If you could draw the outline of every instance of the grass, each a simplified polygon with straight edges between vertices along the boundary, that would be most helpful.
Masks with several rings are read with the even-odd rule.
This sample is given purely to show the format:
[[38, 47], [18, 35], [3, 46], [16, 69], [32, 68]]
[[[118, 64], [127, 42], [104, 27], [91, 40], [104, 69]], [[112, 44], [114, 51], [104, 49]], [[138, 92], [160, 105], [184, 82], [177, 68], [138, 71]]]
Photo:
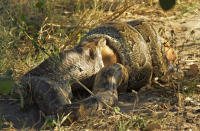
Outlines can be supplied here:
[[192, 13], [198, 14], [199, 4], [200, 4], [198, 0], [191, 1], [183, 0], [180, 2], [179, 3], [176, 8], [177, 11], [181, 11], [180, 12], [177, 16], [178, 18], [190, 15]]
[[186, 96], [192, 96], [198, 92], [200, 92], [200, 89], [196, 87], [199, 82], [199, 80], [195, 80], [197, 79], [193, 80], [187, 81], [184, 83], [185, 87], [184, 89], [183, 87], [183, 94]]
[[[1, 42], [0, 55], [1, 58], [0, 63], [0, 73], [3, 74], [8, 70], [12, 70], [14, 79], [17, 80], [27, 71], [34, 67], [40, 63], [51, 54], [56, 53], [63, 50], [67, 47], [72, 47], [77, 44], [80, 40], [88, 31], [90, 29], [102, 23], [109, 21], [115, 21], [120, 19], [125, 11], [131, 11], [135, 5], [135, 1], [128, 0], [125, 2], [118, 3], [106, 2], [104, 3], [97, 0], [87, 1], [88, 0], [72, 1], [74, 0], [66, 1], [62, 0], [56, 1], [51, 0], [47, 1], [17, 0], [14, 2], [7, 0], [0, 3], [1, 10], [0, 37]], [[195, 7], [189, 7], [184, 1], [177, 6], [177, 10], [181, 10], [181, 16], [190, 9], [187, 8], [193, 8], [198, 9]], [[147, 3], [138, 7], [138, 10], [142, 6], [144, 7], [153, 1], [145, 1]], [[116, 10], [110, 11], [108, 7], [114, 5]], [[158, 7], [158, 3], [153, 6]], [[7, 59], [8, 56], [12, 61]], [[195, 2], [191, 3], [195, 6]]]
[[[137, 2], [134, 0], [128, 0], [117, 3], [109, 2], [102, 2], [98, 0], [50, 0], [46, 1], [32, 0], [19, 0], [13, 1], [9, 0], [5, 0], [0, 3], [0, 57], [0, 75], [12, 76], [12, 78], [18, 83], [22, 75], [29, 70], [36, 66], [49, 56], [57, 53], [65, 49], [70, 48], [77, 44], [80, 40], [91, 28], [108, 21], [117, 21], [127, 16], [126, 13], [134, 12], [135, 15], [142, 12], [145, 14], [145, 11], [149, 13], [148, 11], [153, 8], [152, 12], [159, 8], [158, 3], [144, 0], [147, 3]], [[130, 129], [144, 129], [149, 124], [156, 121], [151, 118], [139, 115], [135, 115], [128, 117], [119, 111], [118, 110], [113, 112], [104, 112], [105, 116], [98, 116], [94, 118], [88, 118], [90, 123], [87, 125], [82, 124], [83, 128], [89, 128], [93, 127], [98, 129], [109, 128], [124, 131]], [[186, 0], [179, 0], [174, 10], [180, 12], [177, 16], [179, 17], [186, 16], [191, 13], [196, 13], [199, 4], [197, 0], [188, 3]], [[60, 130], [64, 128], [73, 128], [73, 126], [81, 126], [76, 123], [72, 123], [72, 125], [67, 127], [63, 126], [66, 119], [66, 115], [61, 118], [56, 120], [51, 118], [47, 118], [42, 128], [44, 129], [49, 128]], [[192, 95], [195, 91], [196, 81], [189, 83], [189, 87], [185, 92]], [[4, 80], [6, 92], [7, 94], [14, 84], [12, 82]], [[161, 97], [159, 101], [161, 103], [169, 102], [169, 99], [165, 97]], [[3, 87], [1, 82], [1, 93], [5, 93]], [[115, 127], [109, 127], [110, 124]], [[0, 121], [0, 127], [1, 125], [1, 119]], [[100, 120], [103, 122], [98, 122]]]
[[[42, 61], [48, 56], [46, 54], [50, 55], [64, 49], [68, 46], [72, 46], [76, 45], [87, 31], [91, 28], [99, 24], [104, 22], [105, 17], [102, 9], [99, 10], [100, 6], [97, 1], [87, 3], [87, 1], [78, 2], [71, 5], [73, 7], [69, 7], [69, 12], [75, 6], [75, 10], [69, 14], [63, 15], [66, 11], [62, 8], [68, 7], [69, 2], [62, 1], [56, 1], [36, 2], [32, 0], [30, 1], [25, 1], [19, 0], [15, 2], [7, 1], [7, 0], [1, 3], [2, 11], [1, 20], [4, 21], [0, 24], [1, 30], [1, 45], [2, 47], [0, 51], [2, 58], [0, 62], [1, 68], [0, 67], [2, 73], [9, 69], [13, 70], [13, 75], [16, 80], [21, 77], [23, 73], [37, 65]], [[11, 61], [4, 58], [8, 57], [14, 61]], [[25, 69], [21, 70], [16, 67], [22, 67]], [[29, 9], [24, 7], [28, 5]], [[88, 5], [90, 9], [86, 8]], [[17, 66], [16, 63], [21, 64]], [[72, 3], [74, 2], [70, 1]]]

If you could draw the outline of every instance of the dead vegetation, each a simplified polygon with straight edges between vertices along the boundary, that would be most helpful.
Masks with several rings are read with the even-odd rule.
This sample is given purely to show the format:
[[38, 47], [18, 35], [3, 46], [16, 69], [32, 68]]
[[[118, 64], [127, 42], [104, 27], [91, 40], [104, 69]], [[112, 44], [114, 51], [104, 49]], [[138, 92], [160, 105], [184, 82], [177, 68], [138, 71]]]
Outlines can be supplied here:
[[[152, 23], [156, 28], [160, 35], [172, 44], [176, 48], [178, 56], [178, 69], [182, 70], [185, 75], [183, 79], [176, 76], [166, 85], [153, 84], [151, 89], [142, 89], [141, 91], [128, 94], [119, 94], [119, 107], [115, 107], [112, 111], [108, 109], [100, 111], [96, 115], [87, 117], [83, 120], [72, 123], [68, 126], [63, 126], [66, 116], [56, 120], [51, 117], [44, 117], [41, 112], [33, 111], [27, 111], [25, 117], [31, 118], [30, 113], [37, 114], [32, 123], [28, 119], [23, 119], [18, 104], [13, 105], [17, 100], [13, 100], [2, 95], [0, 99], [0, 108], [5, 110], [1, 111], [0, 124], [1, 129], [32, 128], [63, 130], [121, 130], [151, 130], [155, 129], [160, 130], [200, 130], [200, 99], [199, 95], [200, 91], [200, 75], [199, 70], [200, 64], [200, 15], [200, 3], [196, 0], [187, 1], [183, 0], [177, 0], [177, 4], [172, 10], [165, 12], [160, 8], [157, 0], [125, 0], [121, 1], [107, 0], [50, 0], [47, 1], [43, 0], [18, 0], [14, 1], [10, 0], [5, 0], [0, 3], [0, 60], [0, 74], [12, 77], [17, 83], [24, 73], [41, 63], [44, 59], [65, 49], [70, 48], [77, 44], [84, 35], [92, 28], [102, 23], [110, 21], [126, 21], [134, 19], [144, 19]], [[10, 118], [8, 114], [16, 115], [14, 113], [20, 113], [16, 121], [8, 121], [15, 118]], [[9, 110], [9, 105], [6, 103], [11, 103], [12, 109], [17, 107], [16, 111]], [[32, 109], [37, 111], [37, 106]]]

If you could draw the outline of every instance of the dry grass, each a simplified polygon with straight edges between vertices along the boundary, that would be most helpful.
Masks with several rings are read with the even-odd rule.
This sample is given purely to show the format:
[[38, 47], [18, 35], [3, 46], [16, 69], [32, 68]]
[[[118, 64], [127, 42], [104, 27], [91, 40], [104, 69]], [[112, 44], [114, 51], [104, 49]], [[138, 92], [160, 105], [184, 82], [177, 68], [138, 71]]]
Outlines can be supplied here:
[[[0, 23], [2, 36], [1, 34], [2, 43], [1, 56], [2, 60], [0, 61], [1, 69], [1, 73], [12, 69], [14, 78], [19, 79], [24, 72], [29, 70], [43, 61], [43, 59], [47, 57], [47, 52], [50, 56], [53, 53], [58, 53], [58, 51], [61, 51], [67, 47], [71, 47], [78, 43], [81, 37], [90, 29], [104, 22], [117, 19], [124, 12], [133, 4], [129, 1], [125, 2], [115, 5], [117, 10], [113, 12], [109, 11], [108, 6], [113, 4], [111, 3], [103, 3], [99, 1], [70, 1], [66, 2], [61, 0], [57, 1], [48, 1], [44, 2], [32, 1], [22, 1], [24, 0], [12, 1], [7, 0], [1, 3], [2, 14], [1, 17], [2, 23]], [[4, 58], [8, 57], [14, 61], [11, 61]], [[70, 3], [71, 7], [69, 5]]]
[[[126, 0], [114, 2], [111, 0], [68, 0], [70, 1], [62, 0], [56, 0], [58, 1], [51, 0], [40, 2], [36, 0], [18, 0], [14, 1], [10, 0], [5, 0], [0, 3], [0, 43], [1, 41], [0, 50], [0, 74], [11, 74], [14, 80], [18, 81], [24, 73], [41, 63], [44, 59], [65, 49], [70, 48], [77, 44], [84, 35], [92, 28], [100, 24], [110, 21], [128, 20], [135, 18], [142, 18], [141, 16], [155, 15], [156, 16], [165, 16], [166, 14], [160, 8], [157, 0], [145, 0], [141, 1], [133, 0]], [[115, 111], [105, 110], [97, 112], [97, 116], [92, 116], [80, 121], [74, 123], [70, 126], [61, 126], [51, 127], [57, 130], [81, 130], [85, 129], [100, 130], [106, 129], [111, 130], [118, 130], [122, 131], [130, 129], [135, 130], [139, 130], [147, 128], [147, 126], [156, 123], [160, 123], [156, 126], [162, 125], [162, 122], [169, 122], [173, 114], [167, 114], [167, 117], [152, 118], [152, 115], [137, 114], [133, 111], [130, 115], [123, 114], [116, 109]], [[176, 99], [177, 112], [176, 121], [176, 129], [180, 129], [182, 125], [184, 104], [181, 83], [172, 83], [172, 87], [174, 87], [175, 95], [169, 100], [173, 101]], [[172, 11], [177, 13], [174, 15], [178, 18], [184, 17], [192, 13], [197, 13], [199, 4], [198, 0], [188, 1], [182, 0], [178, 0], [176, 6]], [[167, 101], [161, 102], [155, 110], [157, 110], [161, 108], [164, 113], [168, 113], [171, 106]], [[188, 92], [194, 91], [189, 87]], [[53, 122], [58, 124], [62, 120]]]
[[[102, 23], [110, 21], [116, 21], [126, 19], [130, 19], [128, 13], [135, 14], [136, 18], [138, 14], [142, 14], [147, 15], [153, 12], [163, 14], [161, 9], [159, 9], [158, 3], [156, 0], [144, 1], [145, 2], [140, 1], [130, 0], [118, 1], [114, 2], [111, 0], [95, 0], [91, 1], [83, 0], [74, 0], [66, 1], [62, 0], [54, 1], [47, 1], [41, 2], [30, 0], [18, 0], [16, 1], [6, 0], [0, 4], [1, 12], [1, 16], [0, 18], [2, 22], [0, 24], [1, 41], [2, 41], [0, 53], [1, 53], [0, 70], [1, 74], [6, 72], [7, 70], [11, 70], [13, 73], [13, 77], [17, 80], [26, 72], [43, 61], [48, 55], [47, 54], [57, 53], [65, 48], [69, 48], [77, 44], [81, 38], [85, 35], [88, 30]], [[180, 3], [176, 8], [181, 11], [180, 15], [184, 15], [193, 11], [195, 12], [195, 6], [190, 7], [185, 1], [181, 1], [177, 2]], [[194, 6], [195, 1], [191, 2], [188, 3]], [[158, 8], [157, 12], [154, 8]], [[11, 59], [5, 59], [9, 57]]]

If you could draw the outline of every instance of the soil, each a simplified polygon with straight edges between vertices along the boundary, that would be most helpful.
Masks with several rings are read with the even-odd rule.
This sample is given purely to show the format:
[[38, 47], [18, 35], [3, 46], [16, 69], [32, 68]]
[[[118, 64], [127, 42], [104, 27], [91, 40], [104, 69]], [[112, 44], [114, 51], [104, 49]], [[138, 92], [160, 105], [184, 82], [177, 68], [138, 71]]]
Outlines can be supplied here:
[[[174, 76], [172, 80], [166, 85], [161, 85], [157, 83], [153, 84], [151, 88], [144, 87], [138, 92], [119, 94], [119, 101], [120, 113], [118, 110], [112, 111], [105, 110], [101, 111], [95, 116], [91, 116], [63, 128], [67, 130], [78, 130], [85, 129], [98, 130], [102, 129], [115, 130], [125, 129], [136, 130], [188, 130], [196, 131], [200, 130], [200, 74], [199, 70], [200, 66], [200, 16], [198, 15], [200, 11], [196, 13], [191, 13], [186, 16], [177, 16], [178, 12], [173, 11], [166, 13], [155, 11], [156, 12], [146, 13], [142, 13], [142, 15], [136, 14], [133, 12], [126, 13], [121, 19], [122, 21], [141, 18], [151, 22], [160, 34], [163, 37], [172, 43], [174, 48], [177, 50], [178, 57], [178, 69], [183, 72], [185, 77], [181, 78]], [[1, 95], [0, 98], [1, 122], [1, 128], [6, 129], [17, 129], [26, 128], [37, 129], [41, 128], [45, 121], [43, 115], [36, 106], [34, 106], [25, 111], [21, 109], [19, 101], [14, 101], [7, 97]]]

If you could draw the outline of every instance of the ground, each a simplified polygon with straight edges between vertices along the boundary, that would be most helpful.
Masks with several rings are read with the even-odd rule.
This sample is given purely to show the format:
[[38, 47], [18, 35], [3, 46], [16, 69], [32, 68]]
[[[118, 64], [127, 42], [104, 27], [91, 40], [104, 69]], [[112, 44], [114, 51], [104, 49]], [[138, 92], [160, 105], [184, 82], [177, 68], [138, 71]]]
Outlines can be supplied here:
[[[55, 122], [58, 124], [53, 129], [78, 130], [84, 129], [93, 130], [101, 130], [105, 129], [110, 130], [144, 130], [149, 131], [154, 130], [183, 130], [190, 131], [188, 130], [196, 131], [200, 130], [200, 72], [198, 71], [200, 66], [200, 9], [190, 13], [179, 16], [180, 12], [173, 11], [165, 12], [154, 10], [141, 10], [125, 12], [121, 18], [121, 21], [125, 21], [135, 19], [144, 19], [151, 22], [162, 37], [163, 37], [172, 43], [174, 48], [177, 50], [178, 57], [178, 69], [183, 71], [185, 77], [181, 78], [174, 76], [168, 84], [164, 85], [154, 83], [151, 88], [144, 87], [138, 92], [119, 94], [119, 106], [112, 109], [107, 109], [98, 111], [97, 115], [87, 117], [83, 120], [75, 122], [68, 126], [59, 126], [59, 121]], [[47, 122], [47, 116], [45, 120], [43, 113], [39, 111], [37, 107], [35, 106], [27, 110], [21, 110], [19, 101], [14, 101], [6, 96], [1, 95], [0, 99], [1, 121], [0, 126], [4, 129], [22, 129], [28, 128], [35, 129], [48, 127], [48, 124], [53, 124], [53, 122]]]

